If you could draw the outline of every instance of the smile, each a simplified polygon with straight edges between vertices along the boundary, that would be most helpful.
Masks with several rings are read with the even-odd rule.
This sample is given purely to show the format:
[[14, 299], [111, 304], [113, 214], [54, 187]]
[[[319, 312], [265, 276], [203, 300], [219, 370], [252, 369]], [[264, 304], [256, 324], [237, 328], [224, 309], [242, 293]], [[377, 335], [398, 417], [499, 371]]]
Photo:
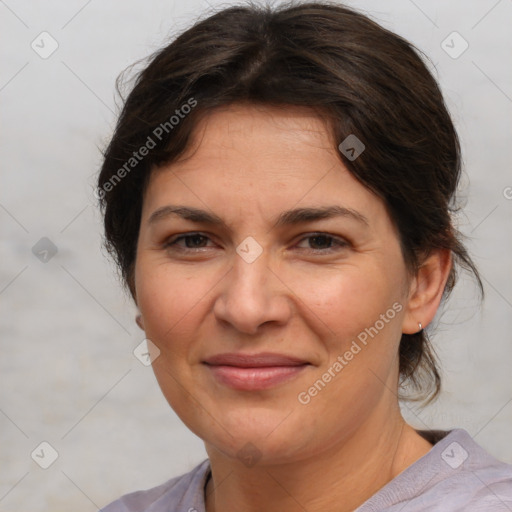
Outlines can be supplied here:
[[238, 390], [254, 391], [267, 389], [290, 380], [302, 373], [310, 363], [296, 358], [282, 355], [265, 353], [253, 355], [233, 354], [219, 354], [208, 359], [204, 363], [218, 382], [231, 388]]

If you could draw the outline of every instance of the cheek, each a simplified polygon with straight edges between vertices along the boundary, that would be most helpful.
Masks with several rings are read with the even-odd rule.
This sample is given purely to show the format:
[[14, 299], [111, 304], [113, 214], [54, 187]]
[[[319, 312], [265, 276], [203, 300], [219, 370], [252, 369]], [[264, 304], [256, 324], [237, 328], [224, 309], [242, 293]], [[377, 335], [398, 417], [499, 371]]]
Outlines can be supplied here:
[[143, 316], [146, 335], [157, 345], [170, 345], [170, 341], [173, 341], [173, 350], [179, 350], [180, 340], [187, 340], [187, 327], [193, 323], [195, 314], [202, 308], [202, 300], [207, 298], [208, 292], [213, 286], [212, 280], [206, 275], [202, 274], [200, 279], [192, 274], [194, 271], [191, 267], [185, 271], [174, 268], [170, 265], [155, 263], [142, 259], [137, 262], [136, 273], [137, 304]]
[[200, 321], [199, 317], [203, 299], [211, 287], [206, 280], [194, 278], [187, 272], [179, 271], [168, 264], [155, 262], [149, 258], [137, 260], [135, 281], [137, 294], [137, 303], [143, 317], [146, 337], [158, 347], [159, 354], [152, 364], [156, 378], [163, 393], [170, 405], [182, 418], [187, 416], [187, 407], [191, 407], [188, 395], [184, 390], [189, 379], [190, 351], [195, 333], [194, 328]]
[[363, 266], [347, 265], [328, 272], [324, 270], [316, 275], [312, 273], [295, 274], [294, 285], [301, 300], [329, 330], [345, 339], [349, 337], [355, 337], [366, 328], [372, 325], [391, 308], [394, 302], [401, 300], [397, 287], [386, 275], [383, 270], [369, 265]]

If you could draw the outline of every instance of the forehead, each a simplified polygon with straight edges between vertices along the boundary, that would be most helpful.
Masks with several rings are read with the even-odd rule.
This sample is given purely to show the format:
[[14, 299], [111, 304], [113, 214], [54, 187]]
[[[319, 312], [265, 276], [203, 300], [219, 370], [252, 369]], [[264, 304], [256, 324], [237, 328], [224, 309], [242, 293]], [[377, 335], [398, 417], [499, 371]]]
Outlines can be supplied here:
[[[312, 108], [285, 106], [277, 107], [236, 103], [215, 109], [201, 118], [192, 133], [186, 150], [175, 163], [175, 167], [191, 169], [196, 165], [201, 165], [205, 159], [214, 164], [220, 159], [223, 165], [226, 161], [245, 158], [246, 164], [239, 171], [256, 167], [259, 161], [265, 160], [269, 170], [279, 167], [286, 167], [286, 163], [295, 161], [311, 154], [311, 151], [335, 153], [335, 144], [330, 133], [330, 128]], [[275, 163], [268, 167], [269, 160]]]
[[364, 211], [368, 217], [385, 214], [381, 200], [354, 178], [344, 165], [328, 125], [313, 109], [294, 107], [273, 107], [236, 104], [213, 111], [200, 121], [193, 133], [188, 149], [178, 160], [163, 166], [152, 173], [144, 202], [145, 214], [168, 203], [182, 202], [201, 207], [221, 208], [225, 213], [239, 215], [242, 207], [246, 213], [267, 211], [277, 213], [294, 205], [307, 206], [319, 206], [328, 203]]

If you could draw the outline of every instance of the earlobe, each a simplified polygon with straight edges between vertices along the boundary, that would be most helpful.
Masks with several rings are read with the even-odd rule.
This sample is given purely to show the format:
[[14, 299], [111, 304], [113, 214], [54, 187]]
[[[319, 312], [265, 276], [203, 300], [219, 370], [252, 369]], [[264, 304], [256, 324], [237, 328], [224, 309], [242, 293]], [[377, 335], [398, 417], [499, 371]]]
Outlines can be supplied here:
[[137, 313], [135, 317], [136, 324], [138, 325], [140, 329], [144, 331], [144, 324], [142, 315], [138, 307], [137, 300], [136, 290], [134, 284], [134, 280], [130, 278], [129, 283], [129, 288], [136, 307], [137, 307]]
[[[433, 319], [439, 307], [443, 294], [452, 266], [451, 250], [447, 249], [439, 249], [432, 252], [425, 260], [420, 267], [415, 277], [411, 282], [410, 293], [402, 327], [402, 332], [406, 334], [413, 334], [419, 332], [429, 324]], [[419, 324], [422, 325], [418, 330]]]
[[144, 331], [144, 325], [142, 315], [139, 313], [138, 313], [135, 318], [135, 320], [140, 329]]

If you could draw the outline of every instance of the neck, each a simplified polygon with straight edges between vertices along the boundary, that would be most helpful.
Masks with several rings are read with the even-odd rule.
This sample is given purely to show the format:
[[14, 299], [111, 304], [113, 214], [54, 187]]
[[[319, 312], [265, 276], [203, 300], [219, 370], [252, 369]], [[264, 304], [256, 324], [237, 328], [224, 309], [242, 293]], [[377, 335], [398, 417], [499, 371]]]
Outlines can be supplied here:
[[371, 418], [352, 435], [325, 451], [309, 458], [278, 465], [246, 467], [238, 461], [227, 457], [211, 447], [207, 446], [213, 475], [206, 486], [206, 512], [220, 512], [226, 510], [236, 510], [240, 512], [255, 512], [263, 510], [267, 512], [284, 512], [302, 509], [311, 512], [330, 511], [349, 512], [354, 510], [405, 469], [429, 451], [432, 446], [403, 421], [397, 406], [391, 422], [388, 415], [385, 421], [376, 422]]

